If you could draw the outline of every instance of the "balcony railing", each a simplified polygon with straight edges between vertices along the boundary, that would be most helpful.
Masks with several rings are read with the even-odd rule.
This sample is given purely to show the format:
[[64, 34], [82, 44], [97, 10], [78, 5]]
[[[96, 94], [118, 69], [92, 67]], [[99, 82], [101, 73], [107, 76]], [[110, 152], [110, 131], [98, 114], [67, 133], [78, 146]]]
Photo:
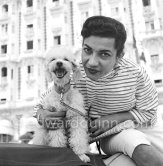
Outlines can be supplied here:
[[9, 18], [7, 17], [9, 17], [8, 12], [4, 12], [0, 13], [0, 20], [4, 20]]
[[163, 39], [163, 29], [159, 29], [155, 30], [149, 30], [141, 33], [142, 37], [142, 38], [146, 39], [151, 38], [162, 37]]
[[30, 37], [34, 36], [34, 32], [32, 28], [31, 29], [27, 29], [26, 32], [26, 37]]
[[0, 53], [0, 57], [7, 57], [7, 54], [5, 53]]
[[145, 18], [145, 20], [150, 19], [153, 17], [154, 17], [155, 13], [152, 9], [151, 6], [146, 6], [145, 8], [144, 6], [143, 14]]
[[33, 7], [27, 7], [26, 12], [26, 14], [30, 14], [33, 13]]

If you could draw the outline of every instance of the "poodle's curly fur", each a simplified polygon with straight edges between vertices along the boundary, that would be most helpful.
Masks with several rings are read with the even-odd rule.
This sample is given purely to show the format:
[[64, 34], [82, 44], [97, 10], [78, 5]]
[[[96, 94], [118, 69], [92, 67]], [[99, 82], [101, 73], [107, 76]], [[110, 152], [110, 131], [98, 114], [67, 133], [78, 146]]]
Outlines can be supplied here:
[[[75, 153], [79, 156], [82, 161], [88, 162], [90, 161], [89, 157], [85, 154], [89, 151], [89, 147], [88, 140], [89, 142], [88, 129], [88, 123], [86, 119], [82, 116], [75, 112], [66, 108], [60, 103], [60, 99], [61, 95], [56, 91], [57, 88], [64, 89], [70, 82], [71, 77], [75, 83], [81, 76], [81, 74], [75, 59], [72, 49], [64, 46], [52, 48], [47, 52], [46, 57], [46, 75], [49, 82], [53, 82], [54, 84], [50, 93], [49, 92], [43, 100], [44, 105], [42, 106], [46, 109], [53, 107], [55, 107], [57, 111], [66, 111], [66, 117], [69, 121], [66, 121], [66, 127], [68, 127], [68, 137], [65, 130], [63, 126], [56, 130], [48, 130], [41, 126], [36, 129], [33, 141], [34, 144], [43, 145], [49, 145], [55, 147], [67, 147], [68, 144]], [[63, 101], [68, 105], [78, 110], [83, 114], [86, 115], [86, 112], [84, 108], [84, 103], [83, 98], [81, 94], [77, 89], [70, 85], [69, 88], [63, 95]]]

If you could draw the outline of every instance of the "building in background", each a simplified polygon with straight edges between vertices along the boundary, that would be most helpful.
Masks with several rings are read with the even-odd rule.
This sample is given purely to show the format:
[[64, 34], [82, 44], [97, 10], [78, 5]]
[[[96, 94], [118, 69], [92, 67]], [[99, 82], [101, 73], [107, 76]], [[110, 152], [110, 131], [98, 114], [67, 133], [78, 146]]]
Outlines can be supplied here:
[[156, 84], [162, 85], [163, 73], [163, 59], [161, 56], [163, 53], [163, 12], [163, 0], [77, 0], [0, 0], [0, 116], [6, 114], [14, 119], [17, 136], [19, 136], [22, 119], [26, 119], [32, 115], [33, 107], [36, 103], [41, 93], [46, 89], [48, 85], [45, 79], [44, 70], [44, 55], [47, 49], [53, 46], [62, 44], [72, 46], [76, 52], [80, 52], [82, 40], [80, 34], [81, 28], [83, 23], [87, 17], [95, 15], [103, 15], [115, 18], [124, 23], [128, 36], [125, 51], [126, 52], [125, 56], [138, 63], [142, 63], [147, 68]]

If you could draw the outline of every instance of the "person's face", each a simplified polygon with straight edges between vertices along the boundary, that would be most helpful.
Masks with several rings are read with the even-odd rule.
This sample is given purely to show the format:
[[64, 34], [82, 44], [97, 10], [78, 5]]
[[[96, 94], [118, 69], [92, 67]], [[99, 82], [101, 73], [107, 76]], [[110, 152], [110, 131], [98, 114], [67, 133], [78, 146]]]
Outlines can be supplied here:
[[114, 48], [115, 40], [114, 38], [104, 37], [91, 36], [87, 38], [86, 37], [83, 41], [82, 50], [82, 63], [85, 70], [86, 74], [89, 78], [93, 80], [97, 80], [102, 77], [109, 73], [113, 68], [116, 62], [117, 57], [116, 59], [117, 50]]

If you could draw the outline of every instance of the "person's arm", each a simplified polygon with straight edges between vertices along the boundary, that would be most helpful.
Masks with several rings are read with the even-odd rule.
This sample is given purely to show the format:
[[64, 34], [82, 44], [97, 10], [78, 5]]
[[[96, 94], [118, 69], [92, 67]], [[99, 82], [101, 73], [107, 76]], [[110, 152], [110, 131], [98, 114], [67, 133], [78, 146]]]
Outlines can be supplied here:
[[91, 122], [90, 123], [89, 128], [90, 126], [90, 131], [91, 135], [89, 136], [94, 137], [95, 137], [103, 133], [112, 128], [120, 123], [125, 121], [128, 120], [133, 120], [134, 122], [135, 118], [134, 117], [130, 112], [126, 111], [126, 112], [117, 113], [105, 116], [103, 116]]
[[133, 108], [130, 112], [134, 117], [136, 122], [141, 125], [142, 124], [144, 124], [148, 126], [150, 125], [154, 125], [157, 119], [157, 115], [158, 99], [158, 95], [155, 87], [150, 79], [148, 75], [144, 69], [145, 68], [140, 68], [140, 70], [137, 81], [136, 97], [136, 104], [135, 108]]
[[34, 115], [32, 115], [36, 118], [37, 118], [38, 123], [45, 128], [49, 130], [54, 130], [60, 128], [64, 122], [63, 123], [65, 116], [65, 111], [61, 111], [57, 112], [54, 107], [52, 109], [54, 110], [48, 109], [48, 110], [44, 108], [44, 99], [51, 91], [51, 89], [48, 90], [44, 93], [41, 95], [40, 100], [37, 105], [34, 106]]

